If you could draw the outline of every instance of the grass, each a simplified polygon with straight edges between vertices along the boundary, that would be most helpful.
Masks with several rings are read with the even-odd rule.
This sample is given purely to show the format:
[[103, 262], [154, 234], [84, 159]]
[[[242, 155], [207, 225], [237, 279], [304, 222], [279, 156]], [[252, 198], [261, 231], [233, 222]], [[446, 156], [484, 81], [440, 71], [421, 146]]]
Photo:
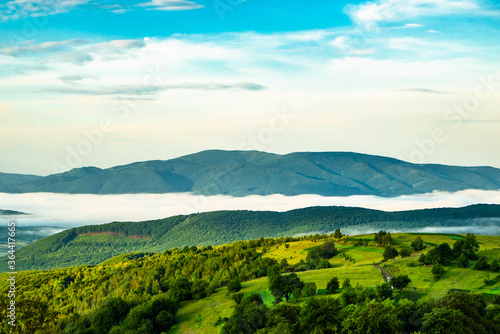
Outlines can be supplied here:
[[220, 317], [229, 317], [232, 313], [235, 302], [229, 298], [229, 295], [226, 288], [222, 288], [209, 297], [200, 300], [192, 301], [186, 301], [181, 303], [181, 307], [177, 315], [176, 320], [177, 324], [169, 331], [169, 334], [201, 333], [212, 334], [216, 334], [220, 332], [221, 326], [214, 326], [214, 325]]

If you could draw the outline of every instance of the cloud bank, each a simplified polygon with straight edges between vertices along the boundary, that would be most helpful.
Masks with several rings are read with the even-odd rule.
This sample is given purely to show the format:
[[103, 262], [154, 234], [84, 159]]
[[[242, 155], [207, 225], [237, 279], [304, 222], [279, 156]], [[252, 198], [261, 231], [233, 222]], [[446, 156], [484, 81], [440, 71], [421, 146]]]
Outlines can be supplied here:
[[[353, 206], [392, 211], [445, 207], [459, 207], [479, 203], [500, 204], [500, 191], [467, 190], [454, 193], [436, 192], [427, 194], [386, 198], [374, 196], [326, 197], [316, 195], [302, 195], [289, 197], [280, 195], [237, 197], [223, 196], [201, 196], [188, 193], [174, 194], [143, 194], [109, 195], [64, 194], [44, 193], [12, 194], [0, 193], [0, 208], [14, 210], [33, 214], [29, 216], [17, 216], [16, 220], [24, 226], [39, 225], [65, 227], [99, 224], [115, 221], [139, 221], [169, 217], [174, 215], [223, 210], [234, 210], [285, 211], [313, 206]], [[15, 218], [3, 216], [3, 221]]]

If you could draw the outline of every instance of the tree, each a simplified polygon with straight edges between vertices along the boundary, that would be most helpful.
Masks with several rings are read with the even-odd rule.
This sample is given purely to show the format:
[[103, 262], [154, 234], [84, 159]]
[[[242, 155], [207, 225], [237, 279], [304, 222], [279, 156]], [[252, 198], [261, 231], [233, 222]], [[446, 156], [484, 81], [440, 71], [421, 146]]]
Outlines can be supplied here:
[[380, 246], [389, 246], [393, 244], [393, 240], [390, 232], [383, 231], [379, 231], [376, 235], [375, 233], [374, 241]]
[[339, 289], [340, 285], [339, 281], [337, 277], [332, 277], [328, 282], [326, 288], [328, 294], [333, 294]]
[[436, 306], [442, 308], [447, 308], [460, 311], [465, 317], [464, 321], [461, 322], [469, 329], [468, 333], [485, 333], [489, 332], [485, 328], [484, 318], [486, 314], [486, 303], [482, 295], [461, 291], [449, 293], [437, 301]]
[[267, 315], [268, 309], [263, 303], [262, 299], [259, 294], [254, 293], [248, 297], [243, 299], [235, 308], [233, 315], [228, 320], [221, 333], [226, 334], [253, 334], [258, 330], [264, 328], [268, 320]]
[[391, 246], [386, 246], [383, 255], [385, 261], [395, 258], [397, 255], [398, 257], [398, 253], [397, 249]]
[[476, 270], [487, 270], [491, 267], [490, 266], [487, 262], [487, 258], [484, 256], [480, 256], [482, 257], [479, 257], [478, 261], [474, 264], [473, 269]]
[[372, 300], [364, 304], [357, 306], [352, 313], [348, 314], [347, 318], [344, 323], [343, 333], [373, 333], [396, 334], [401, 333], [403, 322], [398, 317], [398, 313], [394, 301], [387, 300], [382, 302], [376, 300]]
[[300, 318], [299, 318], [301, 330], [296, 333], [313, 333], [332, 334], [337, 333], [342, 319], [340, 315], [342, 308], [338, 299], [328, 298], [320, 299], [312, 298], [314, 299], [309, 299], [300, 312]]
[[411, 281], [411, 279], [406, 275], [400, 275], [393, 277], [390, 281], [393, 287], [400, 290], [401, 293], [405, 286], [406, 288]]
[[411, 248], [416, 252], [422, 251], [426, 246], [423, 241], [423, 240], [420, 236], [416, 236], [418, 237], [411, 243]]
[[228, 283], [227, 287], [228, 291], [234, 293], [240, 291], [242, 287], [239, 279], [235, 278]]
[[322, 246], [322, 257], [325, 259], [329, 259], [336, 255], [337, 253], [334, 242], [330, 240], [327, 240]]
[[462, 253], [466, 255], [469, 260], [476, 260], [478, 256], [474, 253], [479, 250], [479, 244], [475, 235], [470, 233], [468, 233], [464, 238], [455, 242], [453, 246], [453, 250], [455, 258], [458, 258]]
[[384, 237], [383, 235], [382, 244], [384, 246], [389, 246], [393, 244], [393, 240], [390, 232], [388, 232]]
[[467, 268], [469, 264], [469, 260], [467, 256], [463, 253], [462, 252], [458, 258], [458, 264], [457, 262], [458, 267], [463, 268]]
[[316, 295], [317, 291], [317, 287], [315, 283], [306, 283], [303, 289], [303, 293], [305, 297], [308, 297]]
[[434, 276], [434, 278], [436, 281], [440, 279], [444, 274], [445, 272], [444, 268], [441, 264], [437, 263], [433, 266], [431, 272]]
[[490, 270], [496, 272], [500, 271], [500, 266], [497, 260], [493, 260], [490, 266]]
[[350, 282], [349, 278], [347, 278], [343, 281], [342, 288], [343, 289], [348, 289], [352, 287]]
[[451, 248], [448, 243], [441, 243], [441, 244], [437, 246], [432, 249], [427, 253], [426, 258], [428, 262], [434, 264], [434, 263], [438, 263], [442, 265], [446, 265], [448, 264], [453, 260], [454, 256], [453, 250]]
[[176, 278], [170, 285], [169, 293], [170, 292], [172, 297], [178, 302], [184, 301], [185, 300], [189, 300], [192, 298], [191, 287], [191, 283], [187, 278], [183, 277]]
[[160, 333], [168, 330], [175, 323], [175, 315], [178, 309], [178, 304], [170, 300], [163, 295], [157, 295], [150, 300], [131, 309], [127, 316], [123, 322], [122, 326], [124, 330], [123, 332], [141, 332]]
[[425, 264], [427, 264], [427, 258], [425, 254], [423, 253], [421, 253], [418, 259], [418, 262]]
[[282, 300], [283, 296], [286, 300], [288, 302], [290, 298], [294, 291], [299, 288], [301, 289], [304, 287], [304, 283], [299, 279], [296, 273], [291, 273], [287, 275], [282, 275], [279, 273], [279, 269], [274, 270], [268, 278], [269, 284], [269, 288], [277, 304]]
[[244, 293], [235, 293], [231, 294], [231, 299], [235, 301], [237, 305], [240, 304], [244, 296]]
[[399, 255], [404, 258], [404, 257], [408, 257], [412, 254], [411, 253], [410, 249], [406, 248], [402, 248], [399, 252]]
[[376, 286], [377, 292], [378, 295], [380, 299], [385, 299], [392, 298], [393, 294], [393, 290], [391, 284], [392, 283], [386, 282], [388, 283], [383, 283]]
[[300, 315], [301, 307], [299, 306], [288, 304], [280, 304], [275, 307], [269, 311], [268, 316], [268, 321], [266, 325], [266, 329], [258, 331], [258, 333], [272, 334], [273, 333], [285, 334], [289, 334], [299, 333], [299, 327]]
[[448, 308], [434, 308], [430, 313], [426, 313], [423, 318], [422, 330], [426, 333], [472, 333], [467, 328], [465, 324], [465, 317], [462, 312], [457, 310], [453, 310]]
[[381, 246], [383, 243], [383, 237], [388, 233], [385, 231], [379, 231], [374, 237], [374, 241], [376, 242], [378, 246]]
[[97, 333], [108, 333], [111, 328], [115, 325], [118, 325], [127, 315], [130, 309], [129, 304], [122, 299], [118, 297], [106, 300], [104, 304], [95, 311], [92, 323], [93, 330]]
[[339, 228], [335, 230], [334, 234], [334, 238], [335, 238], [339, 241], [342, 237], [343, 236], [341, 232], [340, 228]]
[[322, 250], [320, 246], [318, 246], [310, 249], [309, 249], [306, 257], [306, 261], [310, 266], [310, 267], [314, 268], [318, 265], [322, 258]]
[[191, 289], [192, 297], [197, 300], [200, 299], [205, 298], [209, 289], [210, 285], [207, 281], [200, 279], [194, 282]]

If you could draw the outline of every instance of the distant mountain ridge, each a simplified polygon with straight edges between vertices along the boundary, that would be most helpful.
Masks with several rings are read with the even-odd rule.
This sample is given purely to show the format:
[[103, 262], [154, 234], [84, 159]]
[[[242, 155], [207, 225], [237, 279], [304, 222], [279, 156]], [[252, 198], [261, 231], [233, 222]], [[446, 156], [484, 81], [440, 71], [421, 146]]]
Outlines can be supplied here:
[[[168, 193], [189, 192], [206, 195], [226, 195], [239, 196], [281, 194], [285, 195], [314, 194], [329, 196], [369, 195], [386, 196], [395, 196], [442, 191], [454, 192], [467, 189], [500, 190], [500, 169], [489, 167], [464, 167], [433, 164], [413, 164], [392, 158], [348, 152], [301, 152], [282, 155], [253, 151], [233, 151], [211, 150], [164, 161], [152, 161], [140, 162], [104, 169], [93, 167], [76, 168], [67, 172], [41, 177], [30, 176], [26, 179], [8, 178], [8, 174], [0, 174], [0, 192], [13, 193], [43, 192], [101, 194], [154, 193]], [[6, 178], [11, 182], [1, 182]]]

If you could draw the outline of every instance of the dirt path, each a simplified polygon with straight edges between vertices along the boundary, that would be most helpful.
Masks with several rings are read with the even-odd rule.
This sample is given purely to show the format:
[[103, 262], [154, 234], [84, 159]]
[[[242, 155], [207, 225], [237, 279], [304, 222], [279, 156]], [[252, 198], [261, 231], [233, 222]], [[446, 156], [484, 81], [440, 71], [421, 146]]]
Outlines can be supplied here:
[[389, 272], [385, 269], [379, 266], [379, 264], [374, 264], [373, 266], [378, 269], [381, 273], [383, 277], [385, 282], [390, 282], [392, 277], [391, 276]]

